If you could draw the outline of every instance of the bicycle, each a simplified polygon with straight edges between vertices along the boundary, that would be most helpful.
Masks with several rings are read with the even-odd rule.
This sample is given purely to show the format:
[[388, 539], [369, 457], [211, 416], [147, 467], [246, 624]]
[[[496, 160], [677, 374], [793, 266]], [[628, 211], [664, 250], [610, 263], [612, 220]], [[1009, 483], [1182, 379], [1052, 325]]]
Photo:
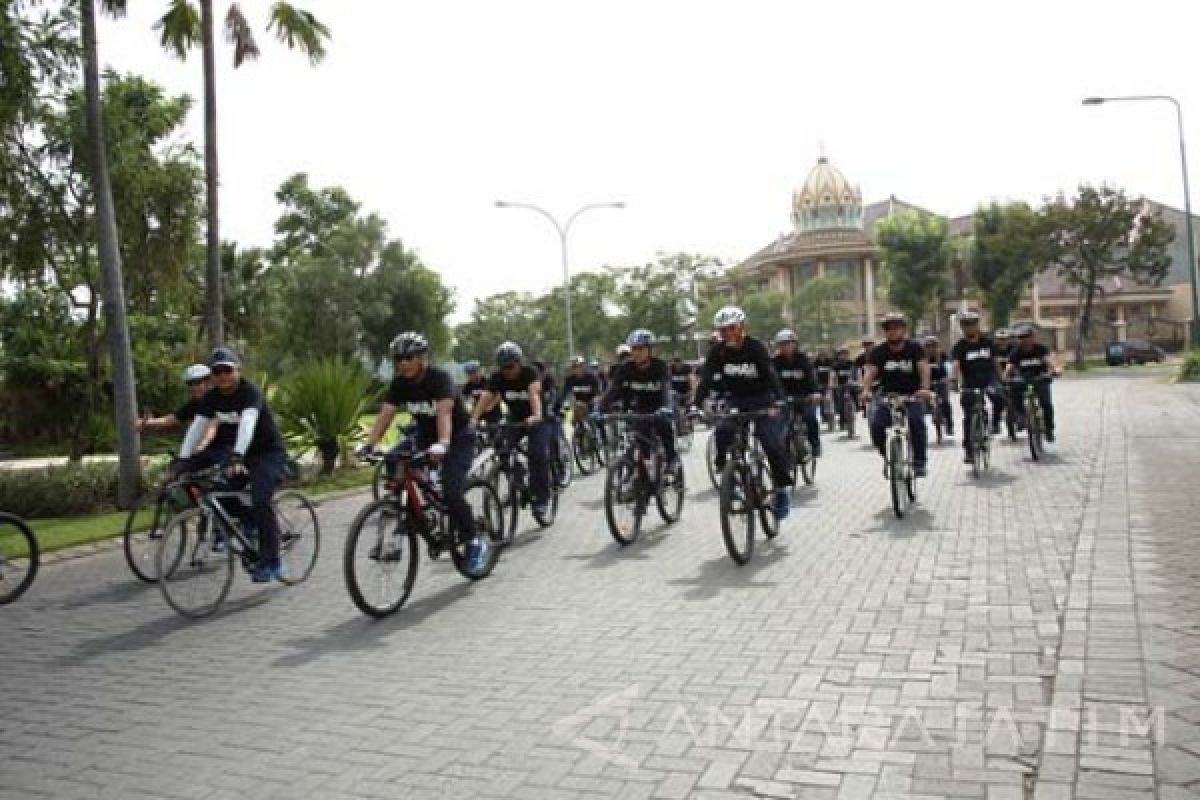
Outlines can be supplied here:
[[552, 461], [557, 464], [556, 474], [558, 487], [564, 490], [570, 486], [574, 477], [574, 457], [570, 443], [566, 435], [562, 417], [555, 417], [547, 420], [544, 424], [552, 424], [554, 428], [550, 444]]
[[529, 483], [528, 446], [525, 441], [515, 441], [516, 434], [527, 429], [526, 424], [505, 422], [498, 425], [496, 437], [491, 454], [485, 458], [479, 466], [478, 473], [492, 486], [506, 511], [507, 532], [501, 544], [511, 543], [516, 531], [520, 508], [529, 507], [538, 526], [543, 529], [550, 527], [555, 521], [562, 487], [558, 471], [560, 467], [557, 459], [547, 453], [548, 473], [549, 471], [545, 510], [540, 512], [534, 507], [531, 487]]
[[964, 432], [968, 437], [969, 443], [967, 450], [970, 455], [973, 475], [978, 478], [990, 468], [990, 426], [986, 407], [987, 393], [985, 389], [975, 388], [963, 388], [960, 393], [964, 398], [974, 398], [963, 422]]
[[32, 530], [24, 520], [16, 515], [0, 512], [0, 605], [12, 603], [28, 590], [34, 580], [39, 567], [40, 555], [38, 542]]
[[[123, 550], [128, 565], [135, 576], [143, 582], [152, 583], [158, 581], [157, 554], [163, 535], [164, 526], [177, 514], [195, 505], [186, 489], [186, 482], [178, 477], [168, 477], [152, 492], [143, 496], [134, 506], [127, 515], [123, 533]], [[144, 528], [138, 523], [150, 510], [151, 504], [153, 508], [148, 528]]]
[[626, 423], [625, 449], [620, 457], [610, 464], [607, 471], [604, 496], [606, 520], [611, 534], [620, 546], [626, 546], [638, 539], [643, 518], [648, 510], [651, 497], [655, 500], [658, 511], [664, 523], [673, 524], [681, 517], [686, 490], [684, 473], [681, 460], [677, 458], [672, 468], [667, 470], [666, 457], [662, 443], [654, 431], [644, 431], [636, 423], [656, 421], [659, 417], [655, 413], [620, 413]]
[[[168, 523], [160, 540], [156, 559], [158, 584], [168, 605], [182, 616], [195, 619], [215, 613], [232, 587], [235, 558], [249, 574], [263, 564], [257, 536], [248, 535], [239, 519], [248, 509], [250, 498], [249, 491], [233, 488], [221, 467], [211, 467], [182, 477], [181, 481], [195, 506], [175, 515]], [[289, 489], [276, 494], [272, 501], [280, 530], [279, 552], [286, 569], [284, 583], [290, 586], [302, 583], [312, 574], [319, 553], [320, 529], [314, 505], [300, 492]]]
[[1034, 461], [1038, 461], [1045, 453], [1045, 425], [1043, 412], [1035, 386], [1052, 381], [1049, 376], [1042, 375], [1027, 381], [1010, 381], [1010, 398], [1017, 392], [1024, 392], [1025, 411], [1023, 422], [1027, 433], [1031, 456]]
[[907, 395], [887, 394], [886, 401], [890, 412], [891, 420], [886, 433], [885, 446], [885, 476], [889, 481], [894, 513], [897, 518], [903, 518], [907, 510], [917, 499], [916, 479], [913, 458], [913, 452], [907, 407], [908, 403], [913, 402]]
[[820, 412], [822, 420], [828, 433], [834, 432], [837, 424], [834, 401], [832, 395], [832, 390], [829, 386], [821, 389], [821, 399]]
[[937, 390], [946, 382], [942, 381], [935, 382], [933, 402], [931, 402], [932, 410], [931, 416], [935, 431], [937, 445], [942, 444], [947, 421], [944, 417], [942, 407], [941, 396]]
[[676, 439], [677, 452], [681, 454], [689, 452], [693, 445], [695, 429], [695, 418], [693, 414], [689, 413], [686, 398], [676, 397], [677, 403], [673, 427]]
[[722, 473], [720, 488], [720, 517], [723, 541], [730, 556], [737, 565], [744, 565], [753, 554], [756, 516], [761, 525], [765, 536], [772, 540], [779, 534], [779, 525], [771, 502], [775, 489], [767, 461], [756, 436], [752, 436], [752, 429], [760, 419], [769, 415], [770, 410], [744, 411], [731, 410], [720, 415], [720, 420], [734, 420], [735, 426], [734, 435]]
[[859, 385], [855, 383], [847, 383], [842, 387], [841, 416], [841, 427], [847, 433], [847, 438], [852, 439], [856, 438], [856, 431], [858, 404], [855, 390]]
[[812, 485], [815, 479], [817, 459], [813, 452], [807, 437], [807, 432], [799, 406], [810, 402], [809, 398], [788, 397], [788, 406], [790, 410], [786, 443], [788, 447], [793, 483], [793, 487], [797, 485], [796, 478], [800, 477], [806, 485]]
[[600, 434], [595, 424], [589, 417], [586, 404], [578, 403], [571, 409], [572, 417], [571, 449], [574, 455], [575, 463], [582, 475], [589, 476], [608, 463], [608, 456], [606, 448], [602, 446]]
[[[464, 490], [464, 500], [470, 505], [479, 535], [488, 537], [494, 545], [482, 569], [475, 571], [467, 567], [466, 542], [458, 540], [457, 531], [449, 516], [443, 490], [430, 475], [431, 461], [426, 453], [417, 453], [414, 440], [405, 439], [395, 452], [396, 467], [394, 476], [387, 481], [385, 495], [364, 507], [353, 520], [348, 531], [343, 554], [343, 575], [351, 600], [359, 610], [371, 617], [380, 618], [393, 614], [405, 604], [414, 586], [418, 568], [418, 537], [424, 540], [430, 560], [437, 560], [443, 552], [449, 552], [455, 569], [465, 578], [474, 581], [487, 577], [495, 567], [503, 537], [504, 509], [494, 487], [480, 477], [469, 478]], [[366, 460], [383, 462], [385, 457], [373, 455]]]

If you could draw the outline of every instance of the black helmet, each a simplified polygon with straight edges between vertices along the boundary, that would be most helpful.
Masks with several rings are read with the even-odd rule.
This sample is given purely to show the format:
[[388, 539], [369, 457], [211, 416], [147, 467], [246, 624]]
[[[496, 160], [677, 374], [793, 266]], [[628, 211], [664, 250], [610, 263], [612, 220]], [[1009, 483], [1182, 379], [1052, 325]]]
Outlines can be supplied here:
[[390, 353], [393, 358], [403, 357], [427, 353], [429, 349], [429, 343], [425, 336], [413, 331], [407, 331], [395, 336], [390, 345]]
[[629, 347], [646, 347], [653, 346], [656, 342], [656, 337], [652, 332], [646, 329], [636, 329], [627, 336], [626, 343]]
[[885, 329], [892, 325], [898, 324], [903, 326], [907, 326], [907, 322], [903, 314], [896, 312], [888, 312], [881, 320], [881, 327]]
[[241, 362], [235, 351], [228, 347], [222, 346], [214, 349], [209, 356], [208, 364], [210, 368], [221, 366], [239, 367]]
[[495, 355], [497, 365], [502, 368], [515, 363], [519, 363], [523, 357], [523, 353], [519, 345], [510, 341], [506, 341], [497, 348]]

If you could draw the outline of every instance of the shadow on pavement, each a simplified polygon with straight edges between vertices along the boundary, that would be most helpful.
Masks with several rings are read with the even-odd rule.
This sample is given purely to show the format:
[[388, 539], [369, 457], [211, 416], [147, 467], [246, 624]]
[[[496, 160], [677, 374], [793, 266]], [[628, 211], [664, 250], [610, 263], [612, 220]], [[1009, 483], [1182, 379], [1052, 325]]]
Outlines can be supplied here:
[[878, 522], [876, 526], [866, 529], [866, 532], [875, 532], [886, 533], [896, 537], [905, 538], [914, 536], [918, 533], [927, 532], [933, 529], [933, 515], [926, 509], [918, 504], [909, 507], [903, 518], [897, 518], [890, 505], [875, 513], [874, 516]]
[[701, 563], [699, 573], [693, 577], [669, 580], [672, 585], [690, 587], [684, 594], [685, 599], [692, 601], [704, 600], [716, 598], [725, 590], [770, 588], [776, 586], [776, 582], [755, 580], [757, 573], [785, 557], [789, 551], [787, 547], [769, 542], [756, 541], [756, 549], [750, 560], [743, 566], [738, 566], [727, 556], [718, 557]]
[[430, 595], [405, 605], [389, 617], [377, 620], [361, 614], [355, 609], [351, 610], [355, 615], [315, 635], [288, 640], [283, 645], [295, 648], [297, 652], [279, 657], [272, 662], [272, 666], [288, 668], [303, 666], [317, 661], [327, 654], [366, 650], [385, 647], [384, 639], [394, 632], [419, 625], [427, 619], [455, 603], [472, 592], [475, 583], [459, 582], [441, 589]]
[[1006, 472], [997, 471], [994, 467], [990, 469], [977, 478], [972, 475], [970, 468], [964, 464], [963, 478], [959, 481], [959, 485], [974, 485], [983, 488], [994, 488], [1006, 486], [1014, 482], [1016, 478]]
[[671, 527], [660, 521], [658, 525], [650, 529], [643, 529], [636, 541], [624, 547], [614, 542], [601, 550], [590, 554], [574, 554], [563, 556], [563, 560], [572, 560], [584, 562], [584, 566], [589, 569], [605, 569], [626, 562], [648, 559], [650, 551], [669, 540]]
[[157, 584], [143, 582], [132, 577], [129, 581], [118, 583], [113, 583], [98, 587], [92, 591], [81, 596], [75, 596], [56, 606], [61, 610], [75, 610], [100, 604], [118, 604], [140, 599], [148, 592], [158, 592]]

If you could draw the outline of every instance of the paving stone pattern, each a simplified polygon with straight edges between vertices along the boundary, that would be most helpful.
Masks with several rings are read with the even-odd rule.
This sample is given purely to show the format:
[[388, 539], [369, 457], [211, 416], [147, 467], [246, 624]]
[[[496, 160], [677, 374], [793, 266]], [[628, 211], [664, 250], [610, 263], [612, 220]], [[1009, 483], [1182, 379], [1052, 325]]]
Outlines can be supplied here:
[[760, 539], [751, 564], [735, 567], [721, 546], [716, 500], [702, 465], [703, 436], [688, 459], [690, 491], [682, 522], [619, 550], [604, 528], [601, 477], [586, 478], [568, 490], [557, 526], [542, 535], [526, 529], [490, 579], [468, 585], [444, 562], [424, 562], [409, 606], [387, 621], [371, 622], [352, 608], [341, 579], [341, 547], [345, 526], [364, 498], [343, 498], [323, 503], [324, 548], [313, 580], [296, 589], [256, 588], [240, 575], [226, 610], [208, 621], [187, 623], [168, 610], [157, 590], [133, 581], [118, 550], [49, 565], [26, 597], [0, 614], [0, 798], [329, 798], [509, 797], [514, 798], [1068, 798], [1191, 797], [1200, 783], [1200, 557], [1195, 547], [1200, 390], [1112, 375], [1058, 383], [1062, 445], [1043, 463], [1033, 464], [1024, 444], [996, 443], [992, 473], [973, 480], [956, 444], [935, 448], [917, 509], [903, 522], [893, 518], [878, 458], [861, 442], [828, 437], [815, 488], [798, 490], [795, 511], [774, 544]]

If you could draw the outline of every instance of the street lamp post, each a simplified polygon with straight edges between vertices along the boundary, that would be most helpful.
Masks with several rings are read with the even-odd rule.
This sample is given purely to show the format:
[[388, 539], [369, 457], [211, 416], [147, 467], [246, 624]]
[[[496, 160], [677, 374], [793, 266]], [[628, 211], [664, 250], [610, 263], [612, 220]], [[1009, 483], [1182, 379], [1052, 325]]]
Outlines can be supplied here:
[[586, 204], [573, 212], [563, 225], [555, 216], [543, 208], [532, 204], [499, 200], [494, 204], [498, 208], [521, 208], [536, 212], [545, 218], [552, 224], [559, 236], [561, 252], [567, 341], [567, 355], [568, 359], [575, 354], [573, 331], [571, 292], [569, 282], [568, 243], [568, 235], [573, 224], [581, 215], [590, 210], [604, 208], [621, 209], [625, 207], [625, 202], [606, 202]]
[[1174, 97], [1167, 95], [1135, 95], [1133, 96], [1099, 97], [1089, 97], [1082, 100], [1084, 106], [1093, 106], [1111, 102], [1150, 101], [1163, 101], [1170, 102], [1176, 110], [1184, 197], [1185, 227], [1187, 241], [1188, 273], [1190, 283], [1192, 307], [1192, 319], [1190, 327], [1190, 341], [1193, 346], [1200, 346], [1200, 292], [1198, 292], [1197, 267], [1190, 200], [1190, 194], [1182, 111], [1180, 103]]

